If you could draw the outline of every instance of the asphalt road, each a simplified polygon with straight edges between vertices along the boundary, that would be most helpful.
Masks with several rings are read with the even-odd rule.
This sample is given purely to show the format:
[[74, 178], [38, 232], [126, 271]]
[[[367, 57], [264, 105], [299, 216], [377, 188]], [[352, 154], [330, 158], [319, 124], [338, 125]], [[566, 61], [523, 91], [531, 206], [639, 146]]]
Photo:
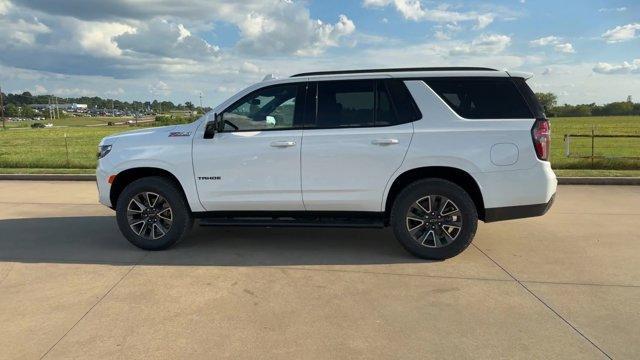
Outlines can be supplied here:
[[405, 359], [450, 358], [636, 359], [640, 357], [640, 187], [590, 186], [560, 186], [555, 206], [546, 217], [480, 225], [474, 244], [456, 258], [442, 262], [425, 262], [410, 257], [396, 242], [388, 230], [195, 228], [189, 238], [171, 251], [148, 253], [130, 246], [118, 233], [112, 211], [96, 204], [96, 187], [92, 182], [0, 182], [0, 359], [137, 358], [279, 358], [310, 359], [401, 358]]

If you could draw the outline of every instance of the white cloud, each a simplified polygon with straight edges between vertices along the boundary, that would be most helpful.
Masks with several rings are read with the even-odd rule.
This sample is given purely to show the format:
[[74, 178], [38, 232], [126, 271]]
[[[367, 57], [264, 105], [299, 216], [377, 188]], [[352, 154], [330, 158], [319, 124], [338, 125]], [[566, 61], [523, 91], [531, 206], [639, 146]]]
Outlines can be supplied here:
[[113, 38], [119, 49], [126, 51], [133, 54], [144, 54], [172, 58], [196, 59], [219, 56], [220, 51], [218, 47], [210, 44], [201, 38], [194, 36], [181, 24], [173, 23], [163, 19], [154, 19]]
[[58, 87], [52, 91], [52, 94], [59, 97], [72, 97], [91, 96], [95, 96], [97, 93], [93, 90], [82, 88], [74, 88]]
[[43, 85], [37, 84], [32, 92], [32, 94], [36, 95], [40, 95], [47, 94], [48, 92], [48, 90]]
[[364, 7], [383, 7], [393, 5], [396, 9], [405, 19], [415, 21], [427, 21], [443, 23], [452, 23], [474, 21], [476, 22], [475, 29], [483, 29], [493, 22], [495, 18], [495, 14], [489, 12], [481, 13], [473, 11], [462, 12], [449, 9], [451, 7], [445, 4], [441, 4], [433, 8], [428, 8], [424, 7], [420, 0], [363, 0]]
[[555, 36], [546, 36], [548, 37], [543, 37], [529, 42], [530, 46], [546, 46], [550, 44], [556, 44], [559, 40], [560, 42], [560, 38]]
[[640, 74], [640, 59], [635, 59], [630, 63], [625, 61], [621, 64], [617, 65], [604, 62], [600, 62], [595, 65], [593, 69], [594, 72], [602, 74]]
[[150, 93], [157, 96], [158, 95], [162, 95], [166, 96], [167, 95], [171, 92], [171, 87], [170, 89], [169, 85], [162, 81], [157, 81], [157, 82], [153, 84], [148, 86], [148, 89]]
[[640, 23], [635, 23], [622, 26], [618, 26], [603, 33], [601, 37], [608, 43], [615, 43], [627, 41], [637, 38], [640, 33]]
[[38, 18], [31, 16], [20, 17], [8, 15], [9, 7], [0, 2], [0, 25], [0, 29], [3, 29], [3, 34], [0, 38], [0, 44], [6, 43], [5, 44], [13, 46], [33, 46], [38, 35], [50, 33], [51, 29], [40, 21]]
[[441, 30], [437, 30], [434, 34], [434, 38], [437, 40], [443, 41], [448, 40], [451, 38], [450, 35], [446, 34], [445, 32]]
[[124, 94], [125, 94], [125, 90], [122, 88], [120, 87], [115, 89], [104, 91], [104, 93], [105, 95], [111, 97], [118, 97]]
[[570, 43], [559, 43], [554, 46], [555, 51], [562, 53], [569, 54], [575, 53], [575, 51], [572, 44]]
[[127, 32], [133, 31], [132, 27], [124, 24], [116, 23], [86, 22], [78, 22], [76, 30], [79, 42], [83, 49], [92, 54], [110, 57], [118, 57], [122, 52], [113, 38]]
[[449, 51], [449, 55], [473, 55], [494, 54], [503, 52], [511, 43], [511, 39], [508, 35], [494, 34], [488, 35], [482, 34], [469, 43], [456, 46]]
[[555, 51], [561, 53], [568, 54], [572, 54], [576, 52], [572, 44], [568, 42], [563, 42], [563, 38], [555, 36], [551, 35], [553, 36], [548, 36], [536, 39], [529, 42], [530, 47], [542, 47], [552, 45]]
[[267, 54], [286, 55], [290, 54], [301, 55], [319, 55], [329, 47], [339, 46], [341, 39], [355, 32], [355, 24], [346, 15], [340, 14], [336, 24], [328, 24], [321, 21], [311, 19], [308, 10], [296, 4], [283, 3], [266, 13], [253, 12], [246, 14], [243, 20], [237, 23], [242, 37], [238, 44], [240, 50], [247, 53], [262, 55]]
[[0, 0], [0, 15], [6, 15], [8, 12], [11, 5], [11, 3], [7, 0]]
[[248, 73], [255, 74], [262, 72], [262, 70], [256, 65], [250, 62], [246, 61], [245, 60], [240, 67], [240, 71], [244, 73]]
[[562, 75], [571, 74], [571, 73], [570, 69], [565, 68], [553, 67], [546, 67], [541, 73], [542, 75], [547, 76], [553, 75], [557, 76], [558, 75]]
[[598, 9], [598, 12], [623, 12], [627, 10], [627, 7], [622, 6], [624, 7], [610, 8], [602, 8]]

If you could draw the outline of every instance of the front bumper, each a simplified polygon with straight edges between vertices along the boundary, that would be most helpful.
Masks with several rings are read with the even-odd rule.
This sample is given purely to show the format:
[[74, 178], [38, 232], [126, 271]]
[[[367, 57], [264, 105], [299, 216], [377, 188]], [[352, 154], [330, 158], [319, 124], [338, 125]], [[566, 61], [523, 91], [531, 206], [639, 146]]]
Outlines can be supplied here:
[[547, 203], [528, 205], [491, 208], [485, 209], [485, 217], [484, 222], [492, 222], [524, 218], [540, 216], [544, 215], [551, 207], [555, 199], [555, 192]]
[[96, 172], [96, 180], [98, 189], [99, 197], [99, 202], [104, 205], [111, 208], [113, 207], [110, 198], [111, 184], [109, 184], [108, 179], [111, 174], [107, 172], [98, 165]]

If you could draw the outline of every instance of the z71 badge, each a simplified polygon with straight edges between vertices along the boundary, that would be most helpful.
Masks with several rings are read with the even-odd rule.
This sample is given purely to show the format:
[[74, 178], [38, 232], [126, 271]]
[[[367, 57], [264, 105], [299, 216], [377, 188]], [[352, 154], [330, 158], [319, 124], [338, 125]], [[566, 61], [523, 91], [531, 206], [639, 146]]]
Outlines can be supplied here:
[[187, 137], [191, 135], [191, 132], [181, 132], [177, 131], [179, 132], [171, 132], [169, 133], [169, 137]]

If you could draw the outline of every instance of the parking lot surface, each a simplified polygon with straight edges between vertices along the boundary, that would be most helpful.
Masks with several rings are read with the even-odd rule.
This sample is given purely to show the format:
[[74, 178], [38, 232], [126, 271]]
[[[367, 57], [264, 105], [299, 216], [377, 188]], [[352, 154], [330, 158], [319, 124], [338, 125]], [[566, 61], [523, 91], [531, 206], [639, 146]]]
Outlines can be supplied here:
[[417, 260], [406, 253], [387, 230], [242, 228], [195, 228], [190, 236], [171, 251], [145, 252], [130, 246], [117, 230], [113, 211], [97, 204], [95, 183], [88, 182], [0, 182], [0, 359], [136, 358], [261, 358], [327, 359], [386, 358], [420, 359], [459, 358], [632, 359], [640, 357], [640, 187], [592, 186], [560, 186], [554, 208], [544, 217], [480, 225], [474, 244], [458, 257], [440, 263]]

